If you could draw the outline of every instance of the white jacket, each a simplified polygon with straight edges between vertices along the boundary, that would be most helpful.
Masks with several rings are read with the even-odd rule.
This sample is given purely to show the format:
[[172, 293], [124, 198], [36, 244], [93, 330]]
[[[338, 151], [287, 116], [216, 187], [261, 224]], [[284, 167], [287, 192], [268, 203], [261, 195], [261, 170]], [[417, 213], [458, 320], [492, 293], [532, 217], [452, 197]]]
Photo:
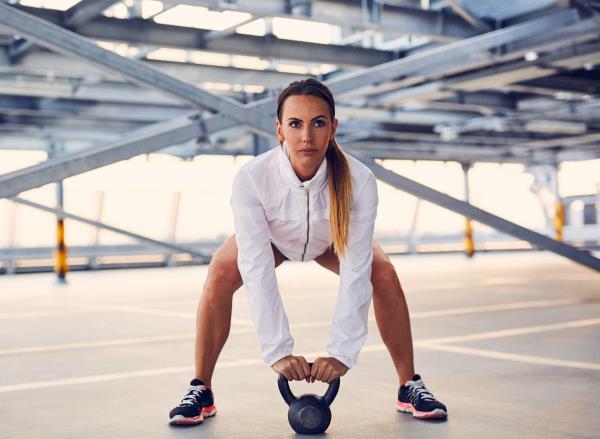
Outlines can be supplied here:
[[[327, 161], [325, 157], [312, 180], [301, 182], [292, 168], [286, 142], [283, 148], [279, 146], [256, 157], [241, 167], [235, 175], [231, 199], [238, 252], [238, 267], [245, 285], [250, 309], [262, 350], [263, 360], [270, 366], [282, 358], [293, 353], [293, 340], [276, 281], [272, 243], [290, 260], [305, 261], [311, 260], [325, 252], [331, 244], [329, 229], [329, 193], [327, 177]], [[369, 168], [347, 154], [350, 168], [353, 190], [348, 243], [345, 255], [340, 258], [340, 283], [327, 352], [350, 368], [355, 364], [359, 353], [366, 340], [368, 312], [372, 296], [371, 274], [373, 233], [378, 201], [376, 180]]]

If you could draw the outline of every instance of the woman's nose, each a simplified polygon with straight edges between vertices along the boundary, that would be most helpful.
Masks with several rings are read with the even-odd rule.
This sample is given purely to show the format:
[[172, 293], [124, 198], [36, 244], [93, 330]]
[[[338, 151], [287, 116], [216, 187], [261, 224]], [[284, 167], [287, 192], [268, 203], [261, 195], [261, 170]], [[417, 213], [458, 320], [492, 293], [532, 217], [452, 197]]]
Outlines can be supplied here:
[[303, 143], [308, 144], [312, 143], [312, 133], [310, 129], [309, 128], [305, 128], [302, 133], [302, 139]]

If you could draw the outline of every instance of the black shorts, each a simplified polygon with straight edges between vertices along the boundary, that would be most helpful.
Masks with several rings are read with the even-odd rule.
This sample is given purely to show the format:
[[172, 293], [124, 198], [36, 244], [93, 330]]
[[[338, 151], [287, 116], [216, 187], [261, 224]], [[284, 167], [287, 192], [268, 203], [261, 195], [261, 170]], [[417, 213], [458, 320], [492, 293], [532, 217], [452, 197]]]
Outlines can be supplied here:
[[278, 251], [284, 258], [284, 260], [289, 260], [289, 258], [282, 253], [275, 245], [271, 242], [272, 247]]

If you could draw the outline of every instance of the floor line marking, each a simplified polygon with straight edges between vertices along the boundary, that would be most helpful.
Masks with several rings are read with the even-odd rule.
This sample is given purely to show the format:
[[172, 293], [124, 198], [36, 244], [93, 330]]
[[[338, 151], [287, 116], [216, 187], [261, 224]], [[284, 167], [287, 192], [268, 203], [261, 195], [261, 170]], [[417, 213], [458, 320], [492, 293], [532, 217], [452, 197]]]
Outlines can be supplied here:
[[73, 314], [101, 312], [102, 310], [89, 309], [91, 310], [48, 310], [32, 311], [12, 312], [0, 314], [0, 320], [16, 319], [33, 318], [52, 316]]
[[[33, 311], [31, 316], [25, 315], [23, 317], [37, 317], [36, 313], [41, 313], [46, 312], [50, 315], [72, 314], [80, 312], [82, 313], [107, 311], [126, 312], [140, 314], [189, 319], [196, 319], [196, 312], [167, 311], [158, 309], [146, 308], [128, 305], [116, 305], [91, 303], [89, 304], [69, 304], [53, 305], [67, 308], [59, 311]], [[232, 324], [244, 326], [253, 326], [253, 321], [246, 319], [242, 319], [232, 318]], [[0, 320], [2, 316], [0, 313]]]
[[21, 348], [8, 349], [0, 350], [0, 355], [6, 355], [32, 353], [48, 352], [55, 351], [79, 349], [97, 347], [104, 347], [128, 345], [170, 341], [176, 341], [195, 338], [193, 334], [178, 334], [178, 335], [139, 337], [107, 340], [100, 340], [89, 342], [80, 342], [40, 346], [33, 346]]
[[[162, 310], [143, 308], [126, 305], [115, 305], [91, 304], [89, 305], [67, 305], [70, 309], [59, 311], [36, 311], [17, 313], [0, 314], [0, 319], [9, 318], [18, 318], [37, 317], [47, 315], [60, 315], [65, 314], [109, 311], [128, 312], [152, 315], [191, 319], [197, 318], [195, 312], [166, 311]], [[415, 312], [411, 313], [411, 318], [422, 318], [457, 315], [520, 309], [535, 308], [570, 305], [586, 303], [583, 299], [555, 299], [553, 300], [545, 300], [518, 302], [505, 303], [493, 305], [484, 305], [436, 310]], [[253, 323], [251, 319], [232, 318], [232, 324], [253, 327]], [[310, 327], [329, 324], [330, 320], [325, 321], [309, 322], [296, 324], [296, 327]]]
[[596, 363], [574, 361], [543, 357], [517, 354], [458, 346], [441, 344], [427, 343], [419, 344], [420, 348], [456, 353], [488, 358], [497, 359], [534, 364], [573, 368], [592, 370], [600, 370], [600, 364]]
[[[176, 341], [194, 339], [194, 334], [176, 334], [167, 336], [131, 337], [133, 338], [101, 340], [89, 342], [83, 342], [37, 346], [0, 350], [0, 356], [7, 355], [49, 352], [55, 351], [140, 344], [167, 341]], [[411, 318], [424, 318], [506, 310], [556, 306], [583, 303], [582, 301], [569, 299], [559, 300], [524, 302], [519, 302], [495, 305], [429, 311], [413, 313]], [[431, 339], [431, 342], [440, 343], [445, 343], [494, 338], [536, 332], [572, 327], [587, 326], [585, 319], [579, 323], [569, 322], [565, 323], [512, 329], [460, 336]], [[330, 320], [295, 323], [290, 324], [290, 329], [302, 329], [329, 326]], [[232, 328], [230, 334], [241, 334], [252, 333], [256, 330], [252, 325], [242, 328]], [[369, 324], [375, 324], [374, 319], [369, 319]]]
[[435, 344], [448, 343], [456, 343], [468, 341], [483, 340], [529, 334], [565, 329], [576, 328], [588, 326], [600, 325], [600, 318], [594, 319], [586, 319], [552, 324], [523, 327], [501, 330], [484, 332], [480, 333], [465, 335], [436, 338], [425, 340], [422, 342]]
[[[63, 386], [120, 380], [139, 377], [144, 377], [178, 373], [186, 373], [193, 372], [194, 366], [181, 366], [179, 367], [174, 367], [142, 370], [118, 373], [91, 375], [72, 378], [40, 381], [25, 383], [0, 386], [0, 393], [4, 393], [18, 391]], [[265, 364], [261, 358], [254, 358], [233, 360], [218, 362], [218, 369]], [[329, 355], [324, 351], [316, 351], [305, 354], [305, 356], [314, 357]]]
[[[582, 369], [600, 370], [600, 364], [522, 355], [457, 346], [441, 344], [440, 340], [458, 339], [460, 337], [448, 337], [443, 339], [435, 338], [418, 340], [414, 343], [414, 347], [474, 355], [507, 360]], [[193, 366], [176, 367], [155, 369], [108, 374], [85, 376], [72, 378], [25, 383], [0, 386], [0, 393], [69, 385], [118, 380], [136, 377], [152, 376], [193, 371]], [[464, 337], [478, 337], [478, 339], [503, 337], [518, 334], [538, 332], [571, 328], [600, 324], [600, 319], [587, 319], [548, 325], [543, 325], [526, 328], [517, 328], [509, 330], [487, 332]], [[222, 368], [261, 364], [264, 362], [259, 358], [252, 358], [219, 362], [217, 367]], [[364, 353], [384, 351], [388, 348], [383, 344], [365, 345], [360, 352]], [[328, 352], [322, 351], [301, 354], [307, 357], [327, 356]], [[242, 327], [240, 331], [246, 331]], [[527, 328], [530, 332], [524, 332]]]
[[434, 317], [480, 313], [508, 310], [525, 309], [548, 307], [569, 305], [585, 303], [583, 300], [575, 299], [557, 299], [555, 300], [527, 301], [523, 302], [517, 302], [489, 305], [484, 305], [468, 307], [454, 308], [443, 310], [437, 310], [416, 312], [411, 314], [411, 318], [421, 318]]

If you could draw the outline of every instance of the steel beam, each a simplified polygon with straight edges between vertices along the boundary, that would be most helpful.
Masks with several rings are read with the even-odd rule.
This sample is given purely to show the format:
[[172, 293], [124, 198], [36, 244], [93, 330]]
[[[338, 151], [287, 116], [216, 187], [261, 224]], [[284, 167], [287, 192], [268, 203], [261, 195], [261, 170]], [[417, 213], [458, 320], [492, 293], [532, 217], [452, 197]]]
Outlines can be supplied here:
[[437, 40], [450, 40], [469, 37], [477, 32], [455, 14], [448, 11], [422, 10], [416, 8], [387, 6], [378, 23], [366, 23], [363, 18], [360, 2], [351, 2], [343, 0], [321, 0], [312, 2], [309, 16], [289, 14], [289, 0], [238, 0], [231, 2], [208, 0], [179, 0], [168, 2], [207, 7], [214, 10], [229, 10], [267, 16], [308, 20], [328, 23], [357, 30], [374, 29], [397, 35], [410, 34], [425, 36]]
[[37, 203], [17, 197], [8, 198], [16, 203], [54, 214], [61, 218], [68, 218], [86, 224], [113, 232], [118, 234], [123, 235], [149, 245], [161, 247], [169, 250], [192, 255], [203, 260], [207, 259], [207, 255], [188, 248], [184, 247], [178, 245], [157, 240], [135, 233], [76, 215], [59, 208], [54, 208]]
[[15, 195], [21, 192], [76, 175], [145, 153], [151, 152], [195, 138], [203, 136], [204, 132], [199, 123], [186, 117], [153, 125], [130, 133], [127, 139], [87, 150], [71, 155], [53, 159], [27, 168], [6, 174], [0, 175], [0, 199]]
[[201, 108], [206, 108], [226, 114], [237, 121], [249, 125], [251, 129], [268, 136], [272, 136], [272, 121], [266, 121], [263, 116], [245, 111], [243, 105], [231, 99], [213, 94], [165, 74], [139, 61], [129, 59], [118, 55], [95, 44], [84, 37], [0, 2], [0, 23], [19, 32], [44, 46], [68, 55], [74, 55], [84, 59], [107, 70], [117, 72], [134, 81], [163, 91]]
[[526, 228], [511, 222], [470, 204], [442, 193], [391, 171], [376, 163], [371, 156], [349, 152], [371, 169], [378, 179], [396, 188], [459, 214], [465, 216], [522, 240], [526, 241], [539, 248], [551, 251], [566, 258], [600, 272], [600, 260], [590, 253], [565, 244]]
[[[534, 36], [522, 39], [518, 47], [513, 44], [503, 45], [503, 50], [499, 53], [474, 52], [468, 56], [463, 56], [460, 63], [447, 64], [443, 62], [431, 65], [419, 70], [416, 75], [397, 81], [389, 82], [371, 88], [367, 90], [360, 90], [360, 95], [378, 96], [398, 90], [402, 91], [419, 84], [436, 84], [432, 81], [451, 76], [455, 76], [459, 74], [477, 69], [485, 69], [492, 66], [519, 60], [529, 51], [537, 51], [541, 53], [549, 53], [557, 48], [561, 51], [552, 53], [553, 59], [544, 59], [552, 62], [552, 66], [561, 66], [561, 57], [566, 57], [570, 60], [576, 61], [578, 52], [581, 48], [578, 44], [584, 41], [595, 40], [598, 34], [597, 25], [594, 20], [589, 18], [577, 22], [573, 25], [559, 28], [541, 33], [545, 36], [541, 39]], [[407, 56], [423, 52], [423, 48], [409, 52]], [[579, 55], [588, 57], [593, 56], [584, 48], [585, 53]], [[534, 63], [528, 62], [528, 67], [532, 67]], [[476, 75], [486, 70], [480, 70], [475, 73]], [[460, 75], [455, 79], [460, 80]], [[576, 39], [574, 35], [580, 36]]]
[[[270, 70], [258, 70], [242, 68], [216, 66], [188, 63], [174, 62], [150, 59], [145, 59], [144, 63], [172, 76], [179, 78], [184, 81], [197, 84], [204, 82], [225, 82], [233, 84], [262, 86], [269, 89], [282, 88], [294, 80], [314, 76], [309, 74], [304, 75], [281, 72]], [[38, 72], [45, 75], [49, 72], [55, 72], [54, 78], [86, 76], [91, 75], [95, 77], [99, 76], [107, 81], [123, 82], [121, 74], [108, 73], [103, 69], [97, 67], [85, 61], [44, 50], [39, 50], [27, 54], [17, 63], [11, 66], [2, 67], [0, 62], [0, 72], [14, 74]], [[86, 87], [84, 80], [80, 87]], [[163, 100], [173, 100], [165, 96]]]
[[[240, 123], [226, 115], [220, 114], [204, 121], [204, 132], [200, 129], [200, 125], [189, 121], [181, 122], [175, 127], [170, 123], [158, 124], [145, 130], [146, 135], [134, 135], [132, 139], [105, 147], [110, 153], [103, 156], [102, 160], [97, 160], [98, 155], [102, 156], [104, 147], [81, 153], [92, 159], [83, 162], [76, 156], [64, 158], [62, 162], [52, 161], [0, 177], [0, 197], [15, 195], [20, 192], [63, 178], [74, 175], [142, 153], [150, 152], [222, 129], [229, 128]], [[577, 15], [572, 10], [527, 23], [498, 31], [457, 43], [446, 45], [441, 51], [437, 48], [412, 55], [402, 60], [400, 64], [393, 62], [364, 71], [346, 78], [326, 81], [335, 90], [348, 90], [359, 83], [366, 84], [370, 81], [375, 81], [412, 71], [411, 63], [423, 66], [437, 63], [440, 57], [458, 57], [470, 50], [483, 50], [532, 33], [577, 20]], [[269, 121], [269, 126], [272, 120], [274, 99], [270, 98], [242, 106], [244, 113], [256, 115], [255, 121]], [[123, 150], [122, 155], [114, 152], [119, 149]], [[31, 24], [30, 18], [26, 17], [26, 24]], [[170, 139], [169, 134], [180, 134]], [[6, 5], [1, 10], [12, 9]], [[249, 125], [253, 125], [253, 121], [248, 121]]]
[[329, 80], [327, 84], [333, 93], [339, 95], [350, 92], [354, 92], [358, 89], [367, 86], [393, 80], [403, 75], [408, 75], [437, 64], [443, 64], [449, 68], [458, 65], [464, 64], [464, 58], [468, 58], [474, 52], [480, 52], [541, 33], [548, 32], [558, 27], [570, 25], [578, 21], [579, 17], [576, 10], [564, 10], [535, 20], [490, 32], [470, 38], [417, 52], [404, 58], [359, 71], [339, 75]]
[[486, 32], [491, 30], [491, 28], [488, 24], [481, 20], [476, 17], [468, 11], [456, 0], [447, 0], [448, 5], [460, 16], [467, 22], [476, 28], [482, 31]]
[[68, 27], [75, 27], [86, 23], [101, 15], [103, 11], [119, 1], [117, 0], [82, 0], [64, 12], [64, 24]]
[[[134, 45], [175, 48], [216, 52], [259, 57], [270, 59], [281, 59], [330, 64], [334, 61], [337, 65], [350, 66], [371, 66], [392, 60], [395, 56], [394, 52], [367, 48], [339, 46], [278, 39], [272, 35], [264, 37], [240, 34], [236, 34], [202, 44], [203, 38], [211, 31], [172, 25], [159, 24], [151, 20], [125, 20], [106, 17], [100, 17], [75, 30], [82, 36], [93, 39], [124, 42]], [[62, 25], [62, 16], [60, 11], [25, 7], [18, 7], [21, 10], [58, 26]]]

